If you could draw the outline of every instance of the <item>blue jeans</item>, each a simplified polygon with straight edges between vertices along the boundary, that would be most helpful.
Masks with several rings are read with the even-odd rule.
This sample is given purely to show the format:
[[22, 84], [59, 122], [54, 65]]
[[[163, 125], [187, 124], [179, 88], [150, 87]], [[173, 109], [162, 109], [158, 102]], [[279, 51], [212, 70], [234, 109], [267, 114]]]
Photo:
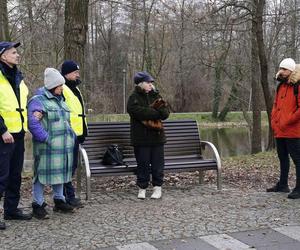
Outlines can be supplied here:
[[[35, 202], [39, 205], [41, 206], [44, 202], [44, 194], [43, 196], [44, 190], [44, 184], [40, 183], [41, 182], [37, 179], [33, 185], [33, 202]], [[65, 198], [63, 194], [63, 184], [53, 184], [55, 185], [51, 185], [53, 190], [53, 199], [58, 199], [66, 201], [65, 200]]]

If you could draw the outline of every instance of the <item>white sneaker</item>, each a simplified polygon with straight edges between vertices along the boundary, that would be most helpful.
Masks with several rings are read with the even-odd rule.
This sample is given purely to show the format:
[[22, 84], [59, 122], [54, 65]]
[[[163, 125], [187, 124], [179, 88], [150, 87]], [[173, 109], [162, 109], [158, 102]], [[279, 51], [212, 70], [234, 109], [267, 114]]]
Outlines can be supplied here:
[[151, 196], [152, 199], [160, 199], [162, 195], [162, 190], [161, 186], [154, 186], [153, 189], [153, 194]]
[[138, 194], [137, 198], [138, 196], [138, 199], [145, 199], [146, 197], [146, 189], [139, 189]]

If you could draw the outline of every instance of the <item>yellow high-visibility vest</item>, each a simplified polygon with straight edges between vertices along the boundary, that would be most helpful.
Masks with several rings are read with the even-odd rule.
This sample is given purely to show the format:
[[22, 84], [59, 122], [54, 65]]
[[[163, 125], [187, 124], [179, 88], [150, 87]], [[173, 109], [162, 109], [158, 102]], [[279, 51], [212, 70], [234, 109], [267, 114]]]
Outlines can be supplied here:
[[0, 71], [0, 115], [4, 120], [5, 125], [10, 133], [19, 133], [22, 129], [27, 132], [27, 111], [26, 104], [27, 106], [28, 89], [23, 80], [21, 81], [20, 86], [20, 106], [13, 89], [10, 83]]
[[[71, 126], [77, 136], [79, 136], [83, 135], [83, 123], [84, 121], [86, 125], [86, 120], [83, 107], [81, 104], [80, 100], [78, 98], [67, 85], [63, 85], [63, 94], [65, 98], [65, 101], [67, 105], [70, 110], [70, 118]], [[77, 89], [81, 96], [81, 94], [79, 90], [77, 87]]]

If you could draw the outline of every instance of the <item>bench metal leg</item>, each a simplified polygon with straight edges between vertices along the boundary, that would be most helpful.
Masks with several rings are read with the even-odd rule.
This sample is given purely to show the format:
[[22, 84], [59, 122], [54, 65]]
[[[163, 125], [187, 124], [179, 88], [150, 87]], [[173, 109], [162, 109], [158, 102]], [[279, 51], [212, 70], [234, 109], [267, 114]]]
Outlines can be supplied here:
[[202, 185], [204, 184], [204, 175], [205, 177], [204, 171], [201, 171], [200, 169], [199, 174], [199, 184]]
[[78, 167], [76, 171], [76, 180], [77, 186], [76, 191], [77, 197], [79, 197], [80, 199], [81, 193], [81, 183], [82, 167], [82, 158], [80, 152], [78, 155]]
[[86, 200], [90, 200], [91, 196], [91, 183], [90, 176], [86, 178]]
[[221, 159], [217, 149], [214, 145], [213, 143], [206, 141], [201, 141], [201, 143], [202, 143], [209, 146], [213, 152], [217, 163], [217, 189], [220, 190], [222, 189], [222, 172]]
[[85, 166], [86, 180], [86, 200], [89, 200], [91, 197], [91, 175], [89, 163], [88, 159], [87, 154], [84, 148], [80, 146], [80, 152]]
[[219, 170], [218, 168], [217, 175], [217, 188], [218, 190], [222, 190], [222, 182], [221, 169]]

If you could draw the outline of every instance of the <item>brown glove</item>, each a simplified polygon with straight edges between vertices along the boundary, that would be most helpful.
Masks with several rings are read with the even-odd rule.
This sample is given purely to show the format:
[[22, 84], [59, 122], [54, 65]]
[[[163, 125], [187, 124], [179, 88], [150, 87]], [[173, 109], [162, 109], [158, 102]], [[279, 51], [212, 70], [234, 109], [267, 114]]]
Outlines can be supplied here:
[[143, 124], [148, 128], [156, 130], [161, 130], [163, 129], [163, 125], [161, 121], [162, 120], [145, 120], [147, 121], [142, 121]]
[[166, 106], [166, 102], [161, 98], [156, 99], [151, 105], [150, 103], [150, 107], [157, 109], [162, 108], [160, 107]]
[[[163, 125], [161, 121], [162, 120], [146, 120], [141, 122], [148, 128], [156, 130], [161, 130], [163, 129]], [[161, 98], [157, 98], [151, 105], [150, 103], [150, 107], [155, 108], [153, 109], [158, 109], [162, 107], [167, 105], [167, 103]]]

